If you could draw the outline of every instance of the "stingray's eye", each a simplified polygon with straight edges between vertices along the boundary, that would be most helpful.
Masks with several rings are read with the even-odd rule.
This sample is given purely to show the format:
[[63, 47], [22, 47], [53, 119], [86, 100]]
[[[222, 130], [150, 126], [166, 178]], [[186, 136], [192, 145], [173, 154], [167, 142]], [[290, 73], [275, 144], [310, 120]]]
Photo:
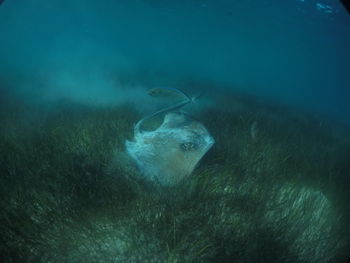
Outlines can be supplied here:
[[189, 151], [193, 151], [197, 150], [198, 146], [196, 143], [192, 142], [183, 142], [185, 143], [181, 143], [180, 146], [181, 150], [185, 152]]

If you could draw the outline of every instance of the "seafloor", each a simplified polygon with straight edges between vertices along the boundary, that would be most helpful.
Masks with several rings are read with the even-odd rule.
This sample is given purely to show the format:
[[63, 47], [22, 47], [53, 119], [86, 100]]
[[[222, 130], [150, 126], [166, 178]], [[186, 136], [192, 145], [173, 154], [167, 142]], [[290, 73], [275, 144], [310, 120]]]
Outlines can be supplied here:
[[216, 91], [205, 95], [215, 102], [195, 112], [195, 117], [205, 125], [217, 142], [201, 161], [193, 174], [179, 185], [172, 187], [161, 187], [144, 180], [123, 154], [125, 140], [132, 139], [133, 125], [142, 115], [133, 104], [104, 107], [94, 107], [66, 101], [61, 101], [45, 109], [40, 104], [28, 103], [2, 90], [0, 108], [0, 207], [0, 262], [255, 262], [345, 262], [349, 250], [350, 150], [350, 129], [340, 124], [285, 107], [273, 105], [240, 95], [221, 91], [216, 86]]

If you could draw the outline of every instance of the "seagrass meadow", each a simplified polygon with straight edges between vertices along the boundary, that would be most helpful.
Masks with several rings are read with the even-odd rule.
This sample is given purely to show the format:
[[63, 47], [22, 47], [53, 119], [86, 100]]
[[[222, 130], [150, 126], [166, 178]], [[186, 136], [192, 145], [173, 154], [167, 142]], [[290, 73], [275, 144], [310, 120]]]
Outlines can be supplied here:
[[205, 125], [217, 142], [201, 161], [192, 175], [174, 187], [163, 187], [145, 180], [124, 153], [126, 139], [132, 139], [132, 127], [141, 116], [133, 104], [105, 107], [86, 106], [66, 101], [57, 102], [48, 109], [22, 101], [3, 89], [1, 98], [0, 159], [0, 252], [1, 262], [345, 262], [349, 249], [349, 214], [350, 132], [346, 127], [285, 108], [264, 104], [253, 99], [228, 93], [215, 95], [216, 106], [209, 106], [197, 112], [195, 117]]

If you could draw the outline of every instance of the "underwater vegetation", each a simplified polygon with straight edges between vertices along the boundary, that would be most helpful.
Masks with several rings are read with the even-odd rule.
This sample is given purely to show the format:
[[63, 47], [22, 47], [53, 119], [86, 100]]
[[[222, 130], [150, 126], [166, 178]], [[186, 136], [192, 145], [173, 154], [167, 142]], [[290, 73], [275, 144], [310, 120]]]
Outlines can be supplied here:
[[197, 112], [195, 117], [204, 124], [215, 140], [214, 146], [204, 157], [191, 175], [174, 187], [163, 187], [145, 180], [125, 156], [125, 141], [132, 139], [134, 124], [142, 117], [133, 104], [110, 107], [90, 107], [62, 100], [47, 111], [34, 104], [28, 104], [2, 92], [0, 107], [0, 258], [1, 262], [301, 262], [343, 262], [348, 258], [350, 230], [349, 218], [350, 132], [348, 128], [295, 111], [268, 105], [230, 93], [210, 95], [220, 107], [214, 105]]

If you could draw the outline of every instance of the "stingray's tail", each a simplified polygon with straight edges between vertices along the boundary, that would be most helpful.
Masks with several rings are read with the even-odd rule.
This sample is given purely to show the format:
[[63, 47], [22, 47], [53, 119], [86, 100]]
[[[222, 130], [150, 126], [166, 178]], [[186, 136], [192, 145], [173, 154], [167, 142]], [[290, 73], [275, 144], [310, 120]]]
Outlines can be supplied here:
[[201, 97], [202, 97], [203, 93], [202, 92], [190, 98], [191, 102], [195, 102], [196, 101]]
[[178, 110], [185, 106], [186, 105], [194, 102], [202, 96], [202, 93], [199, 94], [192, 97], [190, 97], [186, 94], [181, 91], [178, 92], [182, 92], [185, 95], [186, 99], [174, 105], [167, 107], [156, 112], [146, 116], [137, 122], [134, 128], [134, 133], [135, 135], [140, 133], [141, 132], [141, 127], [143, 123], [143, 122], [156, 116], [160, 114], [165, 114], [169, 112]]
[[173, 111], [177, 110], [192, 102], [192, 99], [188, 99], [172, 106], [170, 106], [168, 107], [151, 114], [146, 116], [137, 122], [134, 128], [134, 133], [137, 134], [141, 132], [141, 127], [143, 123], [143, 122], [156, 116], [156, 115], [163, 114]]

